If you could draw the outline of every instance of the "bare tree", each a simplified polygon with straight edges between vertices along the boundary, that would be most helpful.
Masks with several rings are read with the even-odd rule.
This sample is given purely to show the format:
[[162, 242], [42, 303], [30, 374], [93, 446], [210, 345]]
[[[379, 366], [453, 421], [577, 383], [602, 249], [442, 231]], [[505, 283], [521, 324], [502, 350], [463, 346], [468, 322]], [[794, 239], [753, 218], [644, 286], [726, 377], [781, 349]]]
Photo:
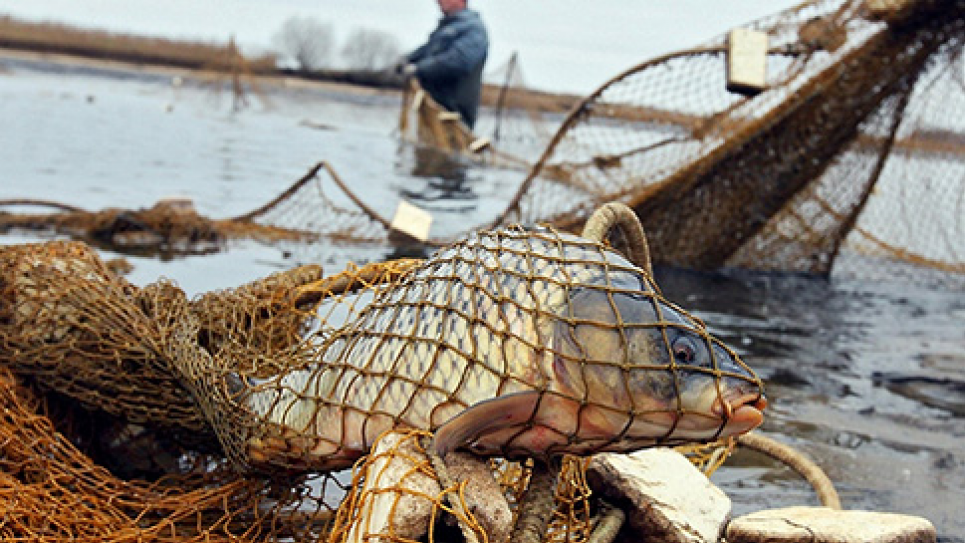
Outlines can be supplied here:
[[341, 51], [342, 56], [349, 68], [364, 70], [377, 70], [387, 68], [397, 61], [400, 54], [399, 44], [396, 37], [385, 32], [366, 28], [356, 28], [349, 36]]
[[299, 70], [306, 71], [326, 67], [329, 63], [334, 43], [333, 32], [331, 25], [322, 23], [312, 17], [293, 16], [286, 20], [279, 31], [273, 36], [273, 41], [281, 54], [295, 61]]

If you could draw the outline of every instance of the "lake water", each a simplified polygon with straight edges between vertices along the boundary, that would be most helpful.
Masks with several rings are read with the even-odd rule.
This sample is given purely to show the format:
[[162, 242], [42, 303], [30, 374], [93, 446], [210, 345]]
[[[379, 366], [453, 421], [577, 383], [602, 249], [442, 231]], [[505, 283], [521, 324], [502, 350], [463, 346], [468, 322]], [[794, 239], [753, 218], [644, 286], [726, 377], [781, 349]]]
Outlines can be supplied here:
[[[175, 73], [154, 74], [0, 57], [0, 197], [54, 200], [92, 210], [109, 207], [142, 208], [171, 195], [190, 196], [200, 213], [216, 219], [238, 215], [266, 203], [320, 160], [328, 161], [371, 207], [390, 217], [400, 197], [410, 198], [433, 211], [435, 233], [453, 232], [484, 222], [500, 210], [522, 179], [522, 172], [473, 166], [456, 185], [440, 171], [426, 171], [411, 147], [401, 145], [393, 133], [398, 116], [399, 96], [383, 92], [347, 92], [325, 87], [263, 85], [268, 102], [252, 96], [252, 107], [233, 113], [230, 95], [216, 93], [211, 84], [186, 78], [181, 86], [171, 85]], [[965, 542], [965, 537], [965, 370], [965, 295], [960, 291], [933, 290], [904, 283], [827, 281], [810, 277], [736, 273], [712, 274], [660, 269], [657, 278], [667, 296], [702, 317], [716, 334], [736, 348], [765, 379], [770, 405], [762, 431], [811, 455], [835, 482], [846, 508], [897, 512], [928, 517], [946, 542]], [[391, 247], [321, 245], [297, 254], [251, 242], [234, 242], [221, 254], [165, 259], [125, 256], [135, 267], [128, 279], [141, 286], [167, 276], [192, 295], [233, 286], [306, 261], [318, 261], [333, 273], [350, 261], [380, 260], [395, 252]], [[809, 486], [787, 469], [754, 453], [738, 452], [714, 478], [733, 499], [736, 514], [764, 508], [817, 504]], [[4, 244], [48, 239], [35, 234], [11, 233], [0, 237]]]

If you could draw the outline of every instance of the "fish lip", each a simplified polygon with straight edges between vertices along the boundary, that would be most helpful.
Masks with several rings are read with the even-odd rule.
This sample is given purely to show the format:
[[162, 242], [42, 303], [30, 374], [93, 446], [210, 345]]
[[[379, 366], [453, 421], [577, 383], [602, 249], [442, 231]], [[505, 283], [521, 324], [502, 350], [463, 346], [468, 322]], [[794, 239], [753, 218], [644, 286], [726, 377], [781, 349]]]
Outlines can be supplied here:
[[[752, 422], [755, 420], [763, 421], [763, 413], [768, 403], [764, 395], [759, 392], [747, 393], [726, 395], [715, 401], [712, 410], [715, 415], [726, 421], [731, 421]], [[759, 422], [753, 426], [758, 426]]]

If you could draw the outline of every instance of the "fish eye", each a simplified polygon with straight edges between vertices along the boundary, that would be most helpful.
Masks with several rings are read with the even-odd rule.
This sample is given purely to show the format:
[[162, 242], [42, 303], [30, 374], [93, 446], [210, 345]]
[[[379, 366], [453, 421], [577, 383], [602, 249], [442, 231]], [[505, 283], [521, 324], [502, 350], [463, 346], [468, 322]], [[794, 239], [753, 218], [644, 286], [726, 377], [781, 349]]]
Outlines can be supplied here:
[[676, 338], [672, 343], [671, 347], [675, 361], [679, 363], [691, 365], [696, 362], [697, 354], [697, 347], [692, 339], [684, 334]]

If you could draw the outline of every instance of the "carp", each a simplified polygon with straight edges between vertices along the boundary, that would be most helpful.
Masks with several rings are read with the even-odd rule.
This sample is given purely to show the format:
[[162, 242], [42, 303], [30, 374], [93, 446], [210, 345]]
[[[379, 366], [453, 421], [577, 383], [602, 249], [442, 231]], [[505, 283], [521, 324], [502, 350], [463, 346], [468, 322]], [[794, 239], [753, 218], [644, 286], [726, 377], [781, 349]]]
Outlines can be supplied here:
[[246, 440], [251, 461], [328, 470], [350, 467], [387, 429], [410, 428], [434, 432], [432, 447], [441, 454], [460, 448], [482, 455], [512, 458], [634, 450], [650, 446], [710, 441], [746, 432], [761, 424], [765, 405], [761, 381], [736, 353], [708, 333], [704, 324], [662, 297], [651, 276], [600, 243], [548, 229], [511, 228], [473, 234], [439, 252], [377, 295], [349, 322], [321, 338], [312, 364], [247, 386], [239, 397], [242, 406], [269, 429]]

